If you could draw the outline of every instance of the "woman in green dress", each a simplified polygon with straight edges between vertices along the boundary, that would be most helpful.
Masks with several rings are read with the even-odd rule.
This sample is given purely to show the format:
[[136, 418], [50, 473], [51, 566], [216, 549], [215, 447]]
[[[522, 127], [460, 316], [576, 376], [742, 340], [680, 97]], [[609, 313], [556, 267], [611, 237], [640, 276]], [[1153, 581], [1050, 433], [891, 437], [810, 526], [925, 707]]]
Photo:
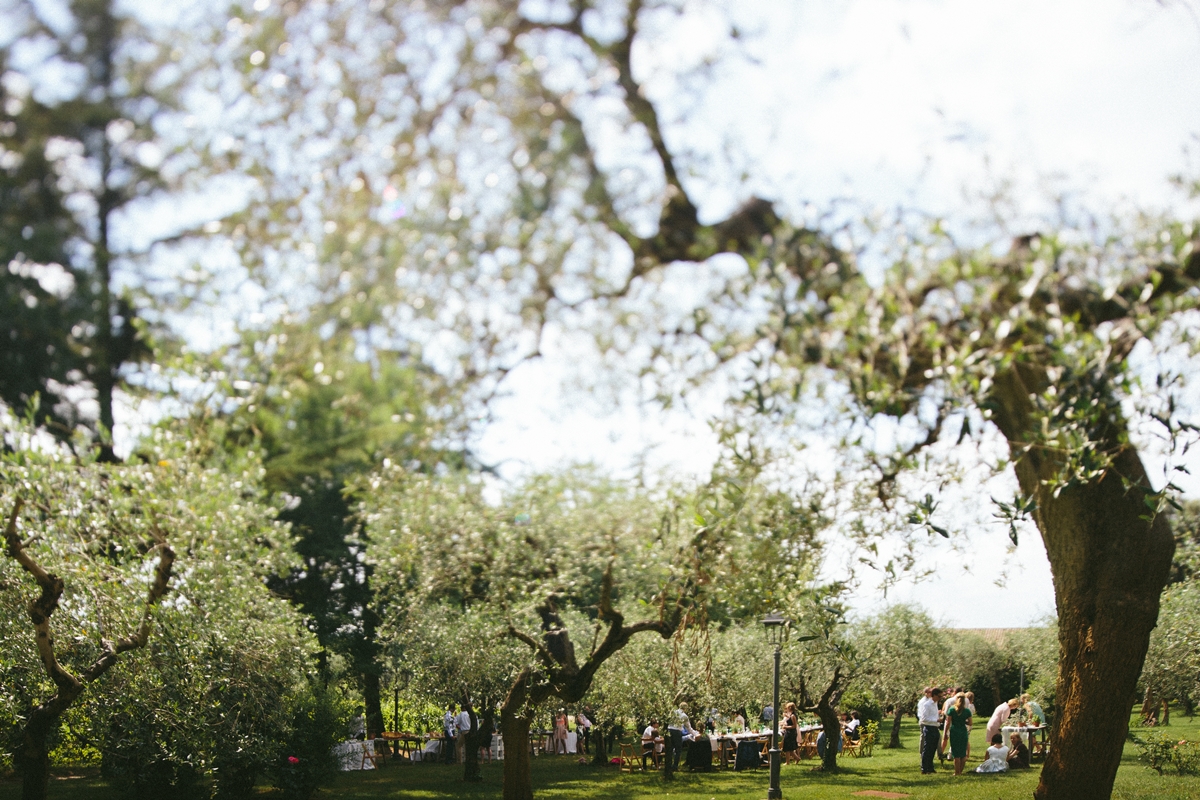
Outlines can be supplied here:
[[967, 705], [965, 694], [961, 692], [956, 695], [954, 703], [946, 712], [945, 718], [943, 750], [948, 740], [954, 766], [954, 775], [961, 775], [966, 761], [972, 715]]

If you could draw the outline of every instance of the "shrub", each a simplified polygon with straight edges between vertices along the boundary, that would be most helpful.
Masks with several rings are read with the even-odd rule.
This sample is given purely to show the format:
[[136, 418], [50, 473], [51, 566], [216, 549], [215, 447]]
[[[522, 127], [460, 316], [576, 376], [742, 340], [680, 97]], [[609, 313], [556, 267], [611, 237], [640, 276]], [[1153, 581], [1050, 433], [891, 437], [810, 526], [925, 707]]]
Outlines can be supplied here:
[[281, 789], [286, 800], [308, 800], [319, 787], [330, 780], [339, 768], [332, 750], [340, 739], [344, 725], [333, 698], [329, 692], [316, 687], [312, 687], [293, 698], [287, 734], [272, 757], [268, 772], [274, 786]]
[[841, 698], [839, 704], [840, 709], [845, 712], [857, 709], [864, 724], [871, 721], [880, 722], [883, 717], [883, 709], [873, 693], [869, 690], [857, 688], [852, 688], [844, 693]]
[[1136, 740], [1142, 751], [1141, 756], [1150, 768], [1162, 775], [1168, 769], [1172, 769], [1181, 775], [1192, 775], [1200, 773], [1200, 742], [1192, 742], [1185, 740], [1177, 740], [1168, 732], [1152, 732], [1143, 739]]

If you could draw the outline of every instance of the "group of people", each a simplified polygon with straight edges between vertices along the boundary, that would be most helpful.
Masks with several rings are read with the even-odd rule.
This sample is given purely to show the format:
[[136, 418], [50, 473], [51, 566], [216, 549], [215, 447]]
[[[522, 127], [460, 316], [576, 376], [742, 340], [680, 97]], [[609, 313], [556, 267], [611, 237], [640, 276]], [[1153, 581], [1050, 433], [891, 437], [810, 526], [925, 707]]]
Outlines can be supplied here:
[[[561, 708], [554, 716], [554, 726], [550, 741], [550, 748], [553, 754], [568, 754], [569, 750], [568, 744], [571, 722], [566, 710]], [[577, 751], [585, 754], [589, 753], [590, 731], [594, 724], [588, 716], [591, 712], [587, 709], [583, 709], [576, 714], [574, 719], [575, 731], [577, 735]]]
[[[665, 751], [667, 742], [671, 742], [671, 769], [677, 769], [684, 749], [684, 745], [704, 736], [703, 732], [693, 727], [689, 714], [689, 705], [682, 701], [672, 715], [672, 720], [665, 732], [661, 730], [658, 720], [650, 720], [643, 730], [641, 738], [642, 750], [641, 762], [643, 771], [648, 760], [657, 761]], [[781, 749], [787, 762], [800, 760], [799, 717], [796, 703], [790, 702], [785, 705], [780, 719]], [[746, 712], [744, 708], [736, 710], [729, 718], [723, 718], [711, 710], [702, 727], [714, 734], [720, 726], [728, 728], [730, 732], [737, 734], [747, 730]], [[843, 740], [858, 741], [861, 734], [861, 718], [858, 711], [852, 711], [844, 715], [842, 726], [842, 736]], [[774, 708], [766, 706], [759, 717], [765, 724], [774, 721]], [[823, 752], [823, 732], [818, 739], [818, 751]]]
[[[922, 774], [933, 774], [935, 756], [945, 759], [947, 747], [953, 762], [955, 775], [961, 775], [970, 752], [969, 738], [973, 719], [976, 713], [973, 694], [959, 688], [953, 689], [943, 703], [943, 690], [939, 687], [925, 687], [923, 698], [918, 702], [917, 715], [921, 733], [920, 748]], [[1047, 724], [1044, 710], [1027, 694], [998, 705], [992, 713], [986, 727], [986, 738], [989, 743], [986, 760], [975, 770], [979, 773], [993, 773], [1015, 768], [1029, 768], [1031, 755], [1019, 732], [1013, 731], [1010, 735], [1010, 743], [1006, 746], [1001, 730], [1013, 713], [1023, 708], [1031, 722], [1043, 727]]]
[[[463, 763], [465, 759], [466, 734], [471, 731], [471, 716], [466, 707], [450, 703], [443, 717], [443, 727], [446, 745], [442, 749], [442, 758], [447, 763]], [[481, 754], [485, 760], [490, 760], [490, 748], [481, 748]], [[456, 707], [462, 709], [456, 714]], [[453, 742], [453, 746], [449, 746], [449, 742]]]
[[[703, 735], [692, 726], [689, 714], [689, 705], [682, 701], [671, 716], [671, 722], [666, 731], [666, 736], [661, 732], [658, 720], [652, 719], [643, 729], [641, 739], [642, 748], [641, 767], [644, 772], [648, 760], [656, 763], [664, 752], [668, 738], [671, 743], [670, 764], [671, 769], [677, 769], [682, 755], [684, 743], [699, 739]], [[744, 717], [741, 722], [744, 726]]]

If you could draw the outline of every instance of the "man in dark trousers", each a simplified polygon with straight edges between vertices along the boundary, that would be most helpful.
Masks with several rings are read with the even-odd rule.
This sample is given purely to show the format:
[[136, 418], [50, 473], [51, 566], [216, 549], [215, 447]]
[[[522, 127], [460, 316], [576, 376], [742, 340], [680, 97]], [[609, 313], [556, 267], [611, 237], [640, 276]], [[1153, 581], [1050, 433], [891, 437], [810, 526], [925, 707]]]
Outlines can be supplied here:
[[457, 728], [457, 724], [455, 711], [456, 707], [454, 703], [450, 703], [443, 717], [444, 738], [440, 755], [445, 763], [455, 764], [455, 757]]
[[925, 687], [924, 696], [917, 704], [917, 714], [921, 735], [920, 741], [921, 767], [922, 774], [931, 774], [935, 773], [934, 764], [934, 759], [937, 754], [940, 740], [939, 713], [941, 702], [941, 689], [937, 687]]

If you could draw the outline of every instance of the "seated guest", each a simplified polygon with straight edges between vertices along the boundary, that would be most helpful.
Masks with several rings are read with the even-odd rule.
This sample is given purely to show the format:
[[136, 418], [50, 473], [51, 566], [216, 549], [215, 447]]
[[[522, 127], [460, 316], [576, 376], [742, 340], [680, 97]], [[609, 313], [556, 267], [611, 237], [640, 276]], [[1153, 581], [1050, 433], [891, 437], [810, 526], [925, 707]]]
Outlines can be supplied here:
[[843, 728], [847, 738], [852, 741], [859, 741], [861, 723], [859, 711], [850, 711], [845, 717]]
[[1003, 745], [1003, 736], [998, 733], [991, 737], [992, 746], [987, 749], [987, 759], [976, 769], [976, 773], [993, 773], [1008, 771], [1008, 760], [1009, 748]]
[[1027, 769], [1031, 767], [1029, 749], [1025, 744], [1020, 734], [1014, 731], [1010, 735], [1010, 750], [1007, 758], [1007, 762], [1010, 769]]
[[735, 712], [731, 725], [733, 732], [738, 733], [744, 732], [746, 727], [745, 709], [740, 709]]
[[663, 738], [659, 734], [657, 721], [651, 721], [643, 732], [641, 739], [642, 745], [642, 755], [641, 762], [643, 771], [645, 770], [647, 756], [653, 760], [654, 754], [662, 750]]

